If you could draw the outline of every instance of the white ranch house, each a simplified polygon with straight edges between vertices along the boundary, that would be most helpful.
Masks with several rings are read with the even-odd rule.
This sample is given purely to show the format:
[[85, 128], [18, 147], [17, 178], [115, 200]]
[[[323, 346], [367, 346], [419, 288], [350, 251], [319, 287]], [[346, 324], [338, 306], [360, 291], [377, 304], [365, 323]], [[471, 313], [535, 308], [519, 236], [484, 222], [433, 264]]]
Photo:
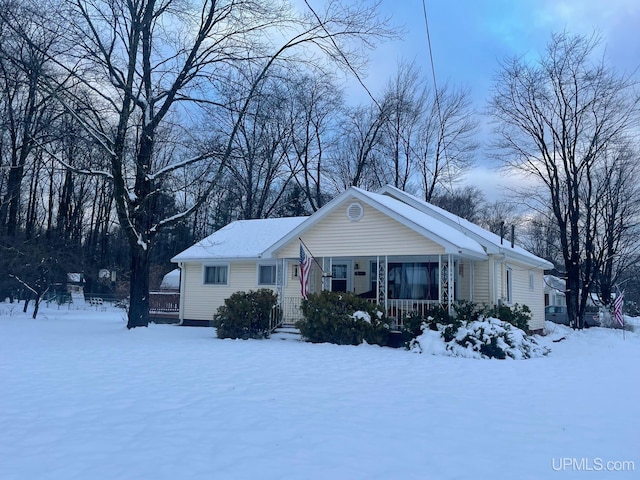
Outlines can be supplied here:
[[390, 316], [401, 322], [402, 314], [413, 310], [422, 311], [431, 305], [440, 304], [452, 309], [453, 302], [464, 300], [490, 305], [526, 305], [532, 310], [531, 331], [541, 330], [544, 326], [544, 270], [552, 268], [552, 264], [476, 225], [391, 186], [387, 186], [376, 194], [352, 186], [309, 217], [235, 221], [172, 258], [181, 268], [179, 318], [182, 325], [209, 325], [218, 307], [234, 292], [270, 288], [277, 292], [285, 323], [292, 323], [300, 318], [301, 290], [298, 274], [301, 242], [315, 259], [310, 275], [309, 291], [331, 290], [353, 292], [381, 305]]

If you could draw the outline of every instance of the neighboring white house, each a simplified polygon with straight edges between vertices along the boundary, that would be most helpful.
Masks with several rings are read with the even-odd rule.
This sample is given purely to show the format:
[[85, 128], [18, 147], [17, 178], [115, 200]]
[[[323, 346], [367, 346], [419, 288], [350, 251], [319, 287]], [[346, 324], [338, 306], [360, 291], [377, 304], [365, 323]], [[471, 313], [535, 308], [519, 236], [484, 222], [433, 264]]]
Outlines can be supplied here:
[[160, 285], [160, 291], [179, 291], [180, 285], [180, 269], [176, 268], [164, 275]]
[[403, 313], [414, 310], [422, 311], [432, 305], [444, 305], [451, 309], [454, 302], [464, 300], [490, 305], [527, 305], [532, 311], [531, 330], [541, 330], [544, 326], [543, 270], [553, 268], [552, 264], [476, 225], [393, 187], [388, 186], [376, 194], [352, 186], [309, 217], [235, 221], [172, 258], [181, 268], [180, 321], [186, 325], [209, 324], [218, 307], [235, 291], [271, 288], [277, 292], [285, 321], [292, 322], [300, 318], [301, 295], [299, 277], [300, 248], [303, 244], [306, 254], [315, 257], [310, 274], [309, 291], [331, 290], [353, 292], [381, 305], [390, 316], [400, 319]]
[[545, 275], [544, 280], [545, 306], [561, 306], [566, 307], [566, 297], [565, 293], [566, 289], [566, 281], [563, 279], [553, 275]]

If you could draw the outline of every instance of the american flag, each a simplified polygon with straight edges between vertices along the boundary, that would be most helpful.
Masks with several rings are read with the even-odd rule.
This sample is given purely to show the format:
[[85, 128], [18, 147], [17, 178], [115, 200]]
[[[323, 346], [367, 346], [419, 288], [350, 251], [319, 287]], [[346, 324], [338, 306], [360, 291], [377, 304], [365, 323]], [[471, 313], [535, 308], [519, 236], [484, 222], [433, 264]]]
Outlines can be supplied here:
[[614, 301], [614, 314], [616, 321], [621, 325], [619, 326], [624, 327], [624, 320], [622, 311], [623, 299], [623, 294], [619, 292], [618, 293]]
[[300, 244], [299, 273], [299, 277], [301, 286], [301, 294], [304, 299], [307, 299], [309, 291], [309, 280], [310, 272], [313, 260], [311, 256], [307, 255], [303, 246], [302, 241]]

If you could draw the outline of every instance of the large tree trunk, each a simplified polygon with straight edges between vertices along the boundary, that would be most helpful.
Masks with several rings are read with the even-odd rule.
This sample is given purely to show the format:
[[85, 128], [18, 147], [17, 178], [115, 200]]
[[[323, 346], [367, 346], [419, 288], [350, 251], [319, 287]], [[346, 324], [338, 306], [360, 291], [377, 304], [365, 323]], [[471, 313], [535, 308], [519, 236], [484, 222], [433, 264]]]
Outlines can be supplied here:
[[148, 250], [138, 245], [132, 245], [131, 252], [130, 300], [127, 329], [144, 326], [148, 326], [149, 320], [149, 272], [150, 262]]
[[6, 218], [2, 219], [6, 221], [6, 232], [9, 237], [15, 237], [17, 232], [17, 222], [20, 203], [20, 194], [23, 177], [24, 168], [23, 164], [14, 164], [9, 171], [7, 186], [7, 190], [3, 204], [7, 206], [7, 214]]
[[571, 326], [574, 328], [583, 329], [583, 321], [581, 317], [580, 306], [580, 296], [581, 292], [580, 281], [580, 271], [578, 265], [566, 269], [567, 276], [566, 283], [566, 294], [567, 313]]

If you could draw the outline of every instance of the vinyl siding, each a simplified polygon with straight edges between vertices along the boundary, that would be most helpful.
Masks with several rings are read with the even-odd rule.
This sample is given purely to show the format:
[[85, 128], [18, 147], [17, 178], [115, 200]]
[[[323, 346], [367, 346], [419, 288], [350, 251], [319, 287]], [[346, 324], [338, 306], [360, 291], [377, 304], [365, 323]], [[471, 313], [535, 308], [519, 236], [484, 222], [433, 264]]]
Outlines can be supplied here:
[[[544, 303], [543, 280], [543, 270], [532, 268], [528, 265], [507, 261], [501, 265], [499, 276], [499, 286], [500, 298], [506, 301], [507, 295], [507, 291], [506, 272], [507, 268], [511, 268], [513, 282], [511, 307], [516, 303], [521, 307], [524, 305], [528, 306], [531, 311], [531, 319], [529, 323], [530, 330], [538, 330], [544, 328]], [[534, 274], [533, 285], [534, 289], [530, 289], [530, 273]]]
[[471, 270], [470, 261], [466, 260], [459, 260], [458, 263], [457, 277], [456, 280], [458, 285], [457, 288], [458, 298], [461, 300], [470, 300], [470, 284]]
[[[353, 281], [354, 291], [357, 295], [366, 292], [367, 292], [371, 289], [370, 266], [370, 258], [355, 258], [353, 264], [354, 264], [354, 277]], [[355, 271], [365, 272], [365, 275], [355, 275]], [[356, 264], [359, 267], [356, 271], [355, 266]]]
[[[363, 204], [364, 214], [362, 218], [356, 222], [351, 221], [347, 218], [346, 209], [356, 199], [348, 199], [337, 208], [303, 233], [302, 238], [312, 254], [317, 258], [322, 257], [356, 257], [382, 255], [444, 254], [444, 248], [391, 218], [375, 209]], [[297, 258], [299, 251], [299, 242], [296, 238], [274, 253], [278, 257]]]
[[493, 303], [490, 297], [490, 291], [489, 284], [490, 280], [489, 273], [489, 268], [490, 262], [486, 261], [482, 262], [476, 261], [478, 262], [474, 262], [474, 293], [473, 302], [479, 305], [483, 304], [492, 305]]
[[266, 287], [257, 285], [257, 271], [256, 262], [230, 262], [228, 276], [228, 285], [203, 285], [203, 263], [188, 263], [184, 265], [184, 289], [182, 293], [184, 297], [181, 318], [192, 320], [212, 320], [217, 308], [224, 304], [224, 300], [229, 297], [235, 292], [253, 290]]

